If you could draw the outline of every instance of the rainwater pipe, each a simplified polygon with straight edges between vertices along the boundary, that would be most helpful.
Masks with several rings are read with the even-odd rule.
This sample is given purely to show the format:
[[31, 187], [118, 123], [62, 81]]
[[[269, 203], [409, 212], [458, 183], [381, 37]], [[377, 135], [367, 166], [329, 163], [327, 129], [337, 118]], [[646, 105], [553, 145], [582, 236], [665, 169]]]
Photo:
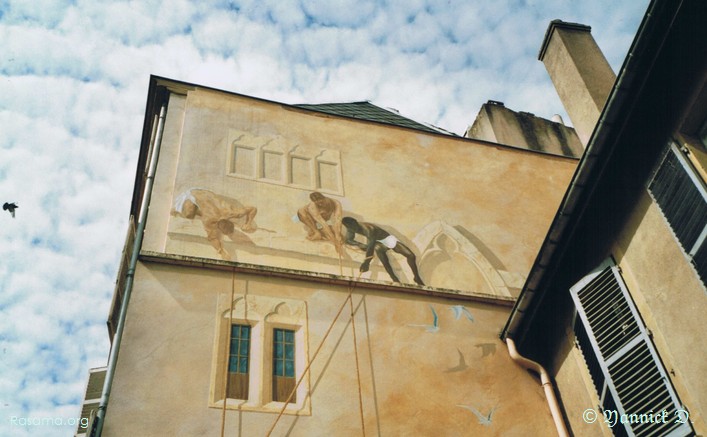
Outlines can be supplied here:
[[127, 313], [127, 309], [133, 286], [135, 271], [142, 242], [151, 195], [162, 138], [167, 108], [166, 99], [162, 104], [158, 121], [157, 129], [151, 153], [151, 158], [141, 204], [134, 243], [126, 275], [125, 288], [115, 334], [110, 352], [102, 394], [95, 421], [95, 431], [89, 430], [88, 437], [101, 437], [108, 402], [114, 377]]
[[515, 343], [512, 338], [507, 337], [505, 341], [507, 345], [511, 358], [519, 365], [529, 370], [536, 372], [540, 375], [541, 381], [545, 394], [557, 431], [559, 437], [568, 437], [570, 436], [561, 413], [559, 403], [555, 395], [552, 383], [549, 375], [545, 369], [538, 363], [524, 357], [519, 354], [516, 348]]

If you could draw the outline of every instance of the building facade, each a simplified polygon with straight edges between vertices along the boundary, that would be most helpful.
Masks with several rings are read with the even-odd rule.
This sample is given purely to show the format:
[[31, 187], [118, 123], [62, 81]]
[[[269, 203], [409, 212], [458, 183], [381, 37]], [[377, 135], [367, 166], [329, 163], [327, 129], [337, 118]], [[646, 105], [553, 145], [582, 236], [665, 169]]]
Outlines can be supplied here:
[[[291, 106], [153, 76], [151, 83], [133, 207], [134, 224], [129, 232], [109, 323], [115, 357], [106, 377], [109, 397], [101, 432], [107, 435], [214, 435], [223, 428], [226, 435], [358, 435], [363, 431], [383, 435], [456, 435], [479, 432], [547, 434], [554, 427], [545, 406], [540, 385], [510, 358], [498, 336], [577, 162], [573, 157], [460, 137], [366, 102]], [[528, 411], [527, 418], [519, 422], [518, 411]]]
[[494, 100], [485, 105], [463, 138], [366, 102], [312, 105], [287, 105], [158, 77], [151, 78], [128, 234], [108, 325], [112, 348], [99, 409], [92, 401], [90, 434], [99, 435], [525, 435], [691, 435], [705, 433], [705, 339], [699, 336], [705, 311], [707, 120], [705, 8], [697, 1], [653, 1], [618, 76], [614, 75], [585, 25], [552, 21], [539, 52], [577, 130], [510, 109]]

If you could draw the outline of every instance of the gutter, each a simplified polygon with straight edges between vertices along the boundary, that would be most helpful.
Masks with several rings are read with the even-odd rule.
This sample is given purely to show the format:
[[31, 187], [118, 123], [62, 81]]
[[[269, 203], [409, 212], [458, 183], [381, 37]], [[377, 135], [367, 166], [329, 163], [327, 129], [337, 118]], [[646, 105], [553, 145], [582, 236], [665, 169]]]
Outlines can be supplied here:
[[151, 153], [151, 159], [144, 190], [135, 239], [129, 264], [126, 275], [126, 283], [117, 325], [109, 357], [101, 399], [93, 428], [89, 433], [89, 437], [101, 437], [106, 412], [116, 368], [127, 313], [127, 309], [132, 291], [136, 266], [138, 261], [141, 246], [147, 217], [161, 143], [167, 109], [167, 100], [163, 100], [161, 107], [155, 138]]
[[526, 369], [534, 371], [540, 375], [541, 381], [554, 423], [559, 437], [570, 437], [561, 412], [559, 403], [555, 395], [552, 383], [549, 375], [545, 369], [538, 363], [530, 360], [520, 355], [517, 350], [513, 339], [509, 337], [505, 340], [511, 357], [515, 362]]

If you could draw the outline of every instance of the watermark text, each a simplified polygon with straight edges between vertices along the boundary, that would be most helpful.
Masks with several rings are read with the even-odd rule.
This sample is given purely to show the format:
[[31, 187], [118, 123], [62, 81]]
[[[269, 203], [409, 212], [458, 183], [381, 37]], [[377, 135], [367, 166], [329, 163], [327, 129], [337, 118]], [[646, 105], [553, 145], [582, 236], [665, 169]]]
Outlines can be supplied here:
[[684, 424], [689, 421], [689, 414], [687, 410], [678, 409], [671, 413], [666, 410], [654, 412], [652, 410], [646, 413], [638, 414], [634, 413], [630, 414], [622, 414], [616, 410], [612, 410], [608, 409], [600, 411], [590, 408], [583, 412], [582, 417], [585, 422], [590, 424], [600, 420], [607, 424], [611, 429], [618, 424], [632, 424], [659, 423], [671, 423]]
[[11, 416], [9, 420], [10, 424], [16, 426], [30, 427], [31, 426], [68, 426], [79, 427], [85, 430], [88, 426], [88, 418], [72, 418], [50, 417], [25, 417]]

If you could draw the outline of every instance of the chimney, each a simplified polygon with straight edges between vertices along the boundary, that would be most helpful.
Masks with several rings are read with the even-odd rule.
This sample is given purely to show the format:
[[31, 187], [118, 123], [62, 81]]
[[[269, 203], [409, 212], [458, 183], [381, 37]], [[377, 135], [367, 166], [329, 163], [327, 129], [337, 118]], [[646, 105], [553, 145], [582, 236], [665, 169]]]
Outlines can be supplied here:
[[616, 78], [614, 73], [591, 34], [591, 28], [585, 25], [553, 20], [548, 27], [538, 58], [544, 63], [559, 96], [572, 122], [582, 144], [586, 147]]

